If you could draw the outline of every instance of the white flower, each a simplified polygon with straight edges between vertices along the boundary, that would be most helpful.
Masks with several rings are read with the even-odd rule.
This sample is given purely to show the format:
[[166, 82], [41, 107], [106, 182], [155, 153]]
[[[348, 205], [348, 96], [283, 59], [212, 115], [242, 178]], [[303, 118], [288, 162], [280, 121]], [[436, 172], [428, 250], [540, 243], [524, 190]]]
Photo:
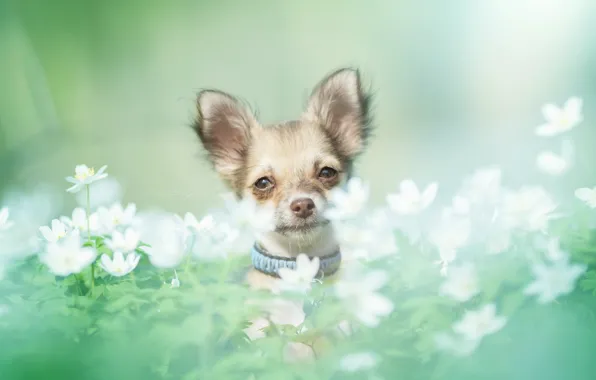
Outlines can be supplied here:
[[341, 248], [342, 254], [345, 259], [363, 259], [368, 260], [381, 258], [396, 253], [398, 250], [394, 232], [391, 224], [386, 214], [381, 210], [376, 210], [378, 211], [351, 221], [334, 223], [335, 236]]
[[105, 233], [111, 233], [115, 229], [122, 226], [128, 226], [134, 223], [136, 211], [136, 205], [133, 203], [129, 203], [124, 209], [120, 203], [116, 203], [109, 208], [104, 207], [100, 207], [97, 212], [99, 217], [99, 222], [102, 229]]
[[480, 345], [480, 340], [470, 340], [464, 337], [459, 335], [455, 335], [451, 333], [442, 332], [435, 336], [435, 343], [438, 349], [448, 351], [455, 355], [460, 356], [467, 356], [474, 352], [474, 350]]
[[545, 248], [545, 255], [548, 260], [552, 262], [563, 260], [568, 260], [568, 254], [561, 249], [560, 244], [559, 238], [550, 238], [547, 243]]
[[377, 292], [388, 280], [387, 272], [375, 270], [360, 278], [345, 278], [338, 281], [335, 285], [335, 290], [338, 297], [344, 300], [351, 312], [365, 325], [369, 327], [376, 327], [380, 322], [380, 318], [389, 315], [393, 310], [393, 305], [390, 300]]
[[456, 258], [457, 250], [466, 245], [470, 239], [471, 227], [470, 221], [468, 218], [456, 217], [445, 213], [436, 227], [432, 229], [429, 235], [430, 242], [434, 244], [439, 251], [440, 263], [445, 271], [448, 264]]
[[536, 159], [536, 163], [539, 170], [549, 175], [558, 176], [568, 171], [572, 166], [574, 158], [574, 148], [571, 140], [564, 140], [562, 144], [561, 154], [548, 151], [541, 152]]
[[269, 320], [276, 325], [291, 325], [297, 327], [301, 325], [305, 319], [305, 315], [302, 303], [279, 298], [272, 299], [260, 302], [260, 306], [266, 314], [264, 317], [253, 320], [250, 326], [244, 330], [250, 340], [254, 340], [265, 337], [265, 334], [262, 330], [270, 325]]
[[310, 290], [312, 283], [319, 270], [320, 260], [317, 256], [311, 259], [305, 254], [299, 254], [296, 259], [296, 269], [294, 270], [287, 268], [281, 268], [277, 271], [280, 278], [277, 284], [280, 290], [303, 292]]
[[580, 188], [575, 191], [575, 196], [582, 201], [586, 203], [589, 207], [593, 209], [596, 208], [596, 187], [592, 188]]
[[195, 239], [193, 247], [193, 253], [198, 259], [205, 260], [222, 259], [227, 257], [233, 251], [240, 234], [240, 230], [233, 228], [227, 222], [216, 221], [213, 215], [207, 215], [200, 220], [195, 226], [196, 232], [194, 233]]
[[488, 234], [486, 242], [486, 248], [488, 254], [498, 254], [508, 249], [511, 245], [511, 232], [506, 228], [500, 225], [496, 225], [491, 228]]
[[541, 187], [524, 187], [516, 192], [511, 192], [505, 195], [502, 211], [503, 221], [508, 228], [518, 228], [529, 231], [544, 231], [547, 227], [550, 220], [554, 217], [553, 213], [557, 206], [545, 190]]
[[465, 302], [467, 301], [479, 293], [478, 280], [474, 266], [469, 263], [468, 263], [457, 266], [451, 267], [448, 272], [446, 281], [441, 286], [439, 290], [439, 294], [446, 295], [459, 302]]
[[66, 190], [69, 192], [74, 193], [78, 192], [86, 186], [92, 183], [107, 177], [107, 173], [104, 172], [108, 166], [102, 166], [96, 174], [94, 169], [89, 167], [85, 165], [77, 165], [75, 168], [75, 173], [74, 177], [67, 177], [66, 180], [74, 185]]
[[138, 219], [136, 229], [139, 231], [142, 241], [150, 246], [143, 249], [148, 253], [151, 264], [160, 268], [173, 268], [179, 265], [187, 253], [189, 247], [184, 226], [179, 219], [168, 213], [156, 213], [154, 214], [148, 214]]
[[181, 284], [177, 275], [177, 273], [178, 272], [174, 271], [175, 275], [175, 278], [172, 279], [170, 284], [171, 286], [171, 288], [179, 288]]
[[346, 372], [354, 372], [368, 370], [374, 368], [377, 364], [379, 360], [377, 355], [370, 352], [360, 352], [346, 355], [341, 359], [339, 364], [341, 369]]
[[391, 210], [400, 215], [414, 215], [418, 214], [431, 205], [436, 196], [438, 187], [437, 183], [432, 183], [425, 188], [421, 193], [417, 186], [411, 179], [406, 179], [400, 183], [400, 192], [397, 194], [391, 194], [387, 195], [386, 199]]
[[532, 266], [532, 271], [536, 279], [524, 289], [524, 294], [529, 295], [538, 295], [537, 301], [543, 304], [552, 302], [561, 295], [565, 295], [571, 292], [574, 288], [576, 280], [585, 272], [586, 266], [578, 264], [569, 264], [568, 256], [557, 260], [548, 265], [544, 264], [536, 264]]
[[325, 210], [324, 215], [328, 220], [342, 220], [354, 218], [360, 214], [366, 207], [369, 197], [369, 185], [360, 178], [356, 177], [353, 177], [348, 180], [345, 190], [340, 188], [334, 188], [329, 195], [330, 206]]
[[50, 243], [54, 243], [66, 236], [67, 232], [67, 227], [64, 223], [57, 219], [53, 219], [51, 223], [51, 228], [47, 226], [43, 226], [39, 228], [40, 231], [45, 239]]
[[[106, 206], [121, 201], [123, 190], [121, 184], [114, 178], [111, 177], [97, 183], [90, 187], [89, 202], [90, 209], [95, 209], [102, 206]], [[78, 192], [76, 195], [76, 200], [79, 205], [83, 207], [87, 207], [87, 196], [86, 192]]]
[[13, 226], [13, 222], [9, 220], [9, 212], [8, 208], [4, 207], [5, 208], [0, 209], [0, 231], [7, 230], [11, 227]]
[[119, 251], [115, 251], [111, 259], [107, 254], [103, 254], [100, 259], [100, 267], [113, 276], [120, 277], [128, 274], [134, 270], [138, 264], [141, 256], [135, 253], [129, 253], [125, 260], [123, 253]]
[[232, 193], [227, 193], [222, 195], [227, 213], [219, 216], [220, 222], [227, 224], [239, 233], [235, 241], [233, 250], [241, 252], [247, 252], [250, 248], [259, 234], [275, 230], [274, 215], [275, 211], [274, 207], [267, 205], [259, 205], [252, 197], [248, 197], [238, 200]]
[[505, 316], [496, 316], [496, 306], [493, 304], [488, 304], [474, 311], [467, 310], [462, 319], [454, 324], [452, 327], [453, 331], [469, 341], [478, 341], [488, 335], [493, 334], [502, 329], [505, 325], [507, 320]]
[[72, 234], [67, 236], [55, 243], [51, 243], [47, 246], [46, 251], [40, 254], [40, 261], [46, 265], [53, 274], [64, 277], [73, 274], [79, 273], [93, 262], [98, 254], [94, 249], [87, 247], [82, 247], [80, 235]]
[[[63, 223], [69, 227], [79, 230], [80, 232], [87, 233], [88, 222], [86, 212], [83, 208], [79, 207], [73, 210], [72, 215], [72, 220], [64, 216], [60, 218]], [[89, 227], [92, 234], [98, 232], [99, 228], [99, 217], [97, 213], [92, 213], [89, 218]]]
[[559, 107], [553, 104], [547, 104], [542, 107], [542, 111], [543, 115], [546, 120], [546, 123], [541, 125], [536, 128], [535, 132], [537, 136], [551, 137], [566, 132], [570, 130], [583, 121], [582, 110], [583, 102], [581, 98], [576, 97], [572, 97], [567, 100], [562, 108]]
[[202, 225], [197, 219], [194, 214], [188, 212], [184, 215], [183, 222], [186, 227], [195, 231], [197, 231], [201, 229]]
[[468, 216], [470, 212], [470, 202], [467, 198], [457, 195], [452, 200], [452, 205], [446, 210], [446, 214], [456, 216]]
[[230, 220], [234, 226], [240, 229], [247, 229], [256, 232], [265, 232], [275, 230], [274, 217], [274, 208], [267, 206], [261, 206], [251, 197], [247, 197], [239, 200], [231, 193], [222, 194]]
[[106, 242], [109, 248], [113, 251], [120, 251], [124, 253], [130, 252], [135, 250], [139, 244], [140, 238], [140, 234], [131, 228], [127, 228], [123, 235], [120, 231], [114, 231], [111, 236], [111, 239]]
[[495, 166], [491, 166], [477, 170], [469, 177], [465, 180], [460, 193], [461, 196], [473, 204], [490, 204], [494, 203], [499, 199], [501, 192], [501, 169]]
[[176, 217], [183, 223], [187, 230], [187, 235], [189, 236], [194, 234], [205, 229], [213, 228], [214, 222], [214, 217], [211, 215], [204, 216], [199, 222], [193, 213], [187, 212], [182, 219], [177, 214]]

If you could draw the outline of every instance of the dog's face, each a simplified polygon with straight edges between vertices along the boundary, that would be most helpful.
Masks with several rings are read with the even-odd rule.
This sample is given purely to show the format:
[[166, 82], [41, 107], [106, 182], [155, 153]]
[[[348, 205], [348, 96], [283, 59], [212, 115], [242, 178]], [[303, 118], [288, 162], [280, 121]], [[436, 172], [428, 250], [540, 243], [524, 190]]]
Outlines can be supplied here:
[[328, 76], [317, 85], [310, 97], [306, 110], [299, 120], [268, 126], [261, 126], [250, 110], [229, 94], [217, 91], [202, 91], [198, 96], [198, 116], [194, 127], [216, 170], [232, 191], [242, 198], [251, 197], [261, 204], [266, 204], [275, 208], [275, 218], [276, 232], [288, 237], [302, 237], [315, 234], [328, 222], [323, 216], [329, 191], [347, 180], [354, 158], [363, 151], [369, 132], [368, 95], [363, 92], [358, 71], [343, 69]]

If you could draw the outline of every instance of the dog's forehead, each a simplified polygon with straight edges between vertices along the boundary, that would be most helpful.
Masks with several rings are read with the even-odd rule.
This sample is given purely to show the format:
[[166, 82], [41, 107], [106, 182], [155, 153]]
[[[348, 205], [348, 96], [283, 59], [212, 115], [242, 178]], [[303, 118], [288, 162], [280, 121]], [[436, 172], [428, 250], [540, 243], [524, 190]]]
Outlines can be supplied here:
[[311, 165], [316, 162], [324, 159], [333, 154], [334, 149], [324, 132], [316, 125], [303, 122], [293, 121], [287, 123], [268, 126], [259, 129], [253, 136], [251, 147], [251, 158], [254, 164], [261, 166], [269, 166], [277, 170], [290, 169], [299, 169], [301, 165]]

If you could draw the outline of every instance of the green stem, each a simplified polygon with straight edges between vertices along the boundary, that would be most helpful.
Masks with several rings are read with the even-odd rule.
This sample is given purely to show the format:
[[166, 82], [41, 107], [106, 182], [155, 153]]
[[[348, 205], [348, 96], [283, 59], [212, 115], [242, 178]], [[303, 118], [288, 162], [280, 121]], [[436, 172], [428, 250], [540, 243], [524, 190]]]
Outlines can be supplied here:
[[80, 278], [79, 276], [75, 274], [74, 276], [76, 281], [75, 280], [79, 294], [80, 295], [82, 296], [83, 295], [83, 291], [81, 286], [81, 282], [83, 282], [82, 275]]
[[[87, 230], [88, 240], [91, 244], [92, 242], [91, 238], [90, 221], [90, 187], [87, 183], [86, 188], [86, 214]], [[95, 265], [94, 261], [91, 265], [91, 293], [93, 292], [95, 283]]]

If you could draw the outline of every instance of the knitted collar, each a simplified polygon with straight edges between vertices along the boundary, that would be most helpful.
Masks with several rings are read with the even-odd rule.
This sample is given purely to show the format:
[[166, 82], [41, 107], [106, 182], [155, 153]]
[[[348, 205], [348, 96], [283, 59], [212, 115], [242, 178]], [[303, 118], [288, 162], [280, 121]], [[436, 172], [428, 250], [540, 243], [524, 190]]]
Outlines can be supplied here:
[[[252, 263], [255, 269], [265, 274], [275, 277], [279, 277], [278, 272], [279, 268], [288, 268], [296, 271], [296, 258], [293, 258], [274, 256], [269, 253], [261, 246], [256, 242], [251, 249], [251, 255]], [[320, 256], [320, 268], [316, 278], [321, 278], [333, 275], [339, 268], [341, 261], [341, 253], [338, 249], [338, 251], [326, 256]]]

